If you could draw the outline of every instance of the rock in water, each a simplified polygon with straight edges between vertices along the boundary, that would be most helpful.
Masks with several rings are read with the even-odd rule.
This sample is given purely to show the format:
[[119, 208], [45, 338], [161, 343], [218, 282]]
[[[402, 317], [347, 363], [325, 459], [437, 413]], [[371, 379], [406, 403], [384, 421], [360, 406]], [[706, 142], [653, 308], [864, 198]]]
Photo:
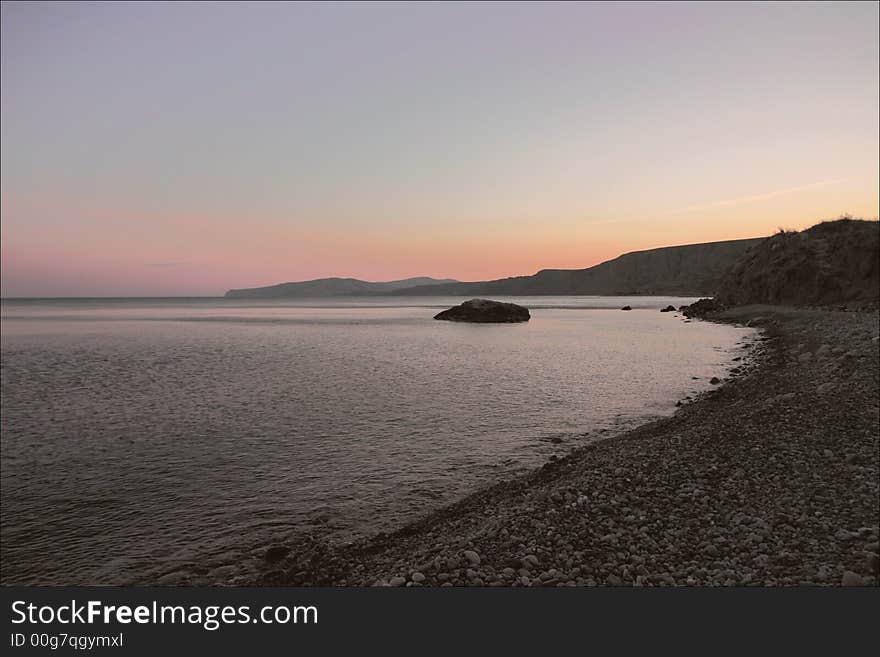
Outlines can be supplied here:
[[527, 308], [511, 303], [506, 303], [483, 299], [473, 299], [434, 315], [435, 320], [488, 323], [522, 322], [529, 321], [530, 314]]
[[628, 311], [632, 310], [631, 306], [627, 305], [624, 306], [620, 309], [624, 311]]
[[677, 309], [674, 306], [670, 305], [666, 306], [666, 307], [661, 309], [660, 312], [673, 312]]

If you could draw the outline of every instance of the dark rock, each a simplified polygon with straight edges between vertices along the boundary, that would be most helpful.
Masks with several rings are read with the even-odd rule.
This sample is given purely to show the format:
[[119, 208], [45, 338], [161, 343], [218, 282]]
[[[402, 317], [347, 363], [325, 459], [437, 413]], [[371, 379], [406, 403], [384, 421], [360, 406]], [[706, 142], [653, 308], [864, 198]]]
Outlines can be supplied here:
[[856, 573], [848, 570], [843, 573], [841, 581], [841, 586], [865, 586], [867, 583], [863, 577]]
[[632, 310], [631, 306], [627, 305], [624, 306], [620, 309], [624, 311], [628, 311]]
[[705, 298], [697, 301], [681, 309], [682, 313], [689, 318], [701, 318], [710, 313], [717, 312], [725, 309], [725, 306], [715, 299]]
[[275, 563], [281, 560], [289, 554], [291, 550], [290, 547], [284, 546], [273, 546], [266, 549], [265, 558], [266, 562], [271, 563]]
[[671, 305], [669, 305], [664, 308], [661, 309], [660, 312], [672, 312], [677, 311], [675, 307]]
[[474, 565], [480, 565], [480, 557], [475, 551], [471, 550], [464, 550], [463, 555], [468, 562]]
[[624, 582], [620, 577], [614, 574], [609, 574], [606, 579], [606, 583], [608, 586], [617, 587], [623, 586]]
[[504, 323], [529, 321], [530, 314], [528, 309], [513, 303], [506, 303], [483, 299], [472, 299], [459, 305], [436, 314], [434, 319], [439, 320], [485, 323]]
[[710, 384], [715, 385], [719, 384], [720, 383], [720, 379], [717, 377], [712, 377], [710, 380]]

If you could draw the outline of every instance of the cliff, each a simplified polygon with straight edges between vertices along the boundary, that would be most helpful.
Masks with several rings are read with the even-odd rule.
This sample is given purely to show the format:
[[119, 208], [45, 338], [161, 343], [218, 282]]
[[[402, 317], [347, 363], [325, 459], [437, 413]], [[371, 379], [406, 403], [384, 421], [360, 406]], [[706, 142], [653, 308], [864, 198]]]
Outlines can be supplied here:
[[880, 222], [842, 218], [837, 220], [823, 222], [801, 232], [780, 231], [750, 250], [725, 276], [717, 292], [717, 299], [722, 305], [732, 306], [758, 303], [784, 305], [824, 305], [840, 303], [876, 303], [880, 297]]

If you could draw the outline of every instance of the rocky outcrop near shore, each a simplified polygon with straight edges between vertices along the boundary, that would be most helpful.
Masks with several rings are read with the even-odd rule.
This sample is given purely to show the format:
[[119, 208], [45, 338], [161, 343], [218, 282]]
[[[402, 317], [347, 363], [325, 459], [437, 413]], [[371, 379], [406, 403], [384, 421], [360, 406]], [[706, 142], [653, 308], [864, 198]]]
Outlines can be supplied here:
[[441, 320], [461, 322], [488, 323], [506, 323], [527, 322], [530, 318], [529, 309], [513, 303], [507, 303], [484, 299], [473, 299], [434, 315], [434, 320]]
[[723, 311], [726, 307], [716, 299], [710, 298], [703, 298], [689, 305], [680, 307], [680, 310], [685, 317], [690, 318], [704, 318], [711, 314]]
[[738, 374], [694, 403], [686, 404], [673, 416], [644, 426], [620, 437], [582, 448], [527, 475], [493, 486], [387, 535], [382, 534], [347, 545], [333, 545], [305, 536], [282, 561], [265, 566], [258, 583], [279, 585], [486, 586], [728, 586], [877, 585], [880, 448], [877, 429], [880, 394], [878, 313], [751, 307], [722, 313], [719, 319], [741, 323], [757, 318], [766, 333], [757, 354]]

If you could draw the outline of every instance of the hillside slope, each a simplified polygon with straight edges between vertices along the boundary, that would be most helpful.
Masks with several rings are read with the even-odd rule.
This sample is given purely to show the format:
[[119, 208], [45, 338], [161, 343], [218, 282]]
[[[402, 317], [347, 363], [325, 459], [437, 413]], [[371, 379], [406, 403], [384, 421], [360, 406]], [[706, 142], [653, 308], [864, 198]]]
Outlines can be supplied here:
[[394, 292], [405, 295], [666, 295], [698, 296], [714, 294], [723, 276], [733, 264], [743, 257], [749, 248], [761, 243], [764, 238], [755, 238], [660, 248], [628, 253], [590, 268], [577, 270], [546, 269], [532, 275], [488, 281], [412, 287]]
[[326, 278], [307, 281], [283, 283], [264, 287], [241, 289], [233, 289], [226, 292], [225, 297], [230, 298], [279, 298], [324, 297], [391, 293], [405, 287], [454, 282], [450, 279], [435, 279], [428, 277], [417, 277], [413, 278], [384, 282], [371, 282], [350, 278]]
[[780, 232], [769, 238], [745, 255], [724, 278], [718, 290], [717, 299], [727, 306], [750, 304], [813, 305], [860, 302], [876, 302], [880, 296], [880, 222], [843, 218], [838, 220], [823, 222], [801, 232]]

